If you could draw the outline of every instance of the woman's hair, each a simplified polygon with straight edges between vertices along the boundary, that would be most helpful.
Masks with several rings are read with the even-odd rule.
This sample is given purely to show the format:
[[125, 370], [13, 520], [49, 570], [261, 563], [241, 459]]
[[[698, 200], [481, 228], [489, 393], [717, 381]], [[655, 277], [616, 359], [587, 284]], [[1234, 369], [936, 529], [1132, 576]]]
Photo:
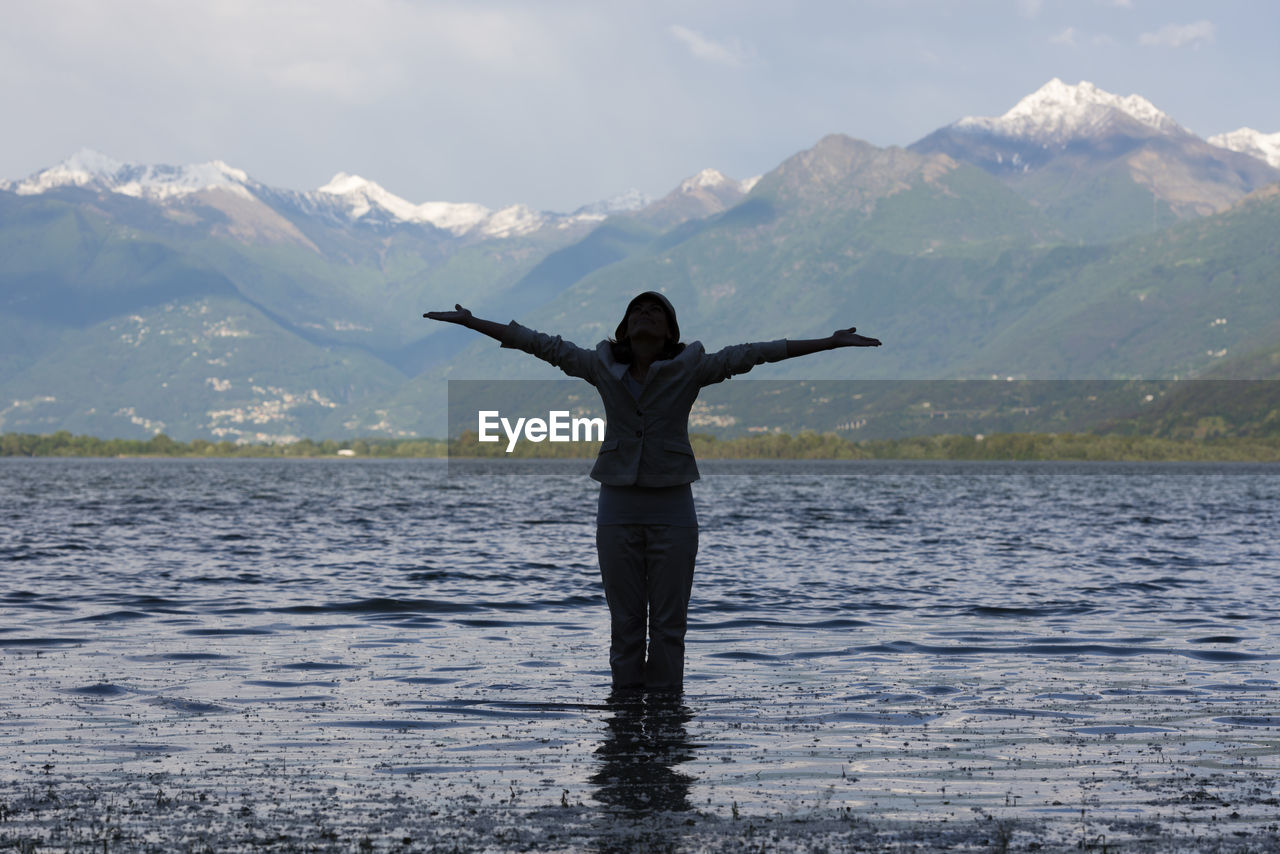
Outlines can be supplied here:
[[614, 337], [609, 339], [615, 363], [630, 364], [633, 358], [633, 353], [627, 330], [627, 320], [638, 303], [645, 300], [658, 304], [663, 309], [668, 325], [668, 336], [659, 355], [659, 359], [670, 359], [676, 357], [686, 346], [679, 342], [680, 332], [674, 308], [668, 298], [659, 292], [647, 291], [637, 296], [630, 301], [622, 319], [616, 328]]
[[[629, 338], [624, 337], [619, 340], [608, 339], [611, 348], [614, 361], [621, 364], [630, 364], [633, 356]], [[674, 358], [682, 352], [686, 345], [669, 337], [664, 344], [663, 350], [659, 353], [659, 358], [664, 360]]]

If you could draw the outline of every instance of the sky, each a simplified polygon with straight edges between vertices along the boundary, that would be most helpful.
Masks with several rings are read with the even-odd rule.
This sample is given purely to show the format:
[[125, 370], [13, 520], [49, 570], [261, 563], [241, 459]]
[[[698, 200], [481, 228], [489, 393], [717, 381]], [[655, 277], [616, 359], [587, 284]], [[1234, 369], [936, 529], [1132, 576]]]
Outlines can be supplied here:
[[566, 211], [634, 189], [659, 197], [705, 167], [742, 179], [766, 172], [830, 133], [844, 133], [881, 146], [906, 145], [963, 116], [998, 116], [1055, 76], [1071, 84], [1086, 80], [1117, 95], [1139, 94], [1202, 137], [1247, 126], [1269, 133], [1280, 131], [1280, 4], [1270, 0], [975, 0], [634, 0], [465, 0], [43, 0], [7, 3], [0, 35], [0, 179], [21, 179], [88, 147], [125, 162], [183, 164], [221, 160], [272, 186], [303, 190], [320, 188], [339, 172], [360, 175], [413, 202], [448, 201]]

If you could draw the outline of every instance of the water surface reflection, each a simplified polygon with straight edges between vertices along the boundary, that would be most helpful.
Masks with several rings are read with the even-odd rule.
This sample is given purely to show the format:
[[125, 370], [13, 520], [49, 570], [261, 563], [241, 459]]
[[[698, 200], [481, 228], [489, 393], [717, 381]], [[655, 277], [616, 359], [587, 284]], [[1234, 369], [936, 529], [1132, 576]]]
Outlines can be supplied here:
[[653, 693], [610, 696], [605, 740], [595, 752], [602, 765], [589, 779], [596, 788], [594, 799], [608, 806], [639, 814], [661, 811], [689, 811], [692, 807], [688, 796], [695, 778], [678, 770], [677, 766], [694, 758], [695, 745], [689, 739], [687, 726], [694, 716], [679, 694]]

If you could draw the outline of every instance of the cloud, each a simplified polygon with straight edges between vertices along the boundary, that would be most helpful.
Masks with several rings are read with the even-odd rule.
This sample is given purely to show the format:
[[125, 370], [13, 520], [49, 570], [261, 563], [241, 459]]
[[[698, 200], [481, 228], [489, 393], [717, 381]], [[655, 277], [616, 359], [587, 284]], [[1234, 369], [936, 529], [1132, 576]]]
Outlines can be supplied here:
[[106, 65], [118, 79], [133, 74], [149, 89], [180, 86], [206, 93], [226, 90], [264, 95], [269, 91], [332, 99], [347, 103], [374, 103], [386, 92], [409, 89], [447, 75], [489, 77], [556, 73], [561, 52], [552, 16], [527, 12], [517, 4], [408, 3], [401, 0], [367, 0], [357, 8], [344, 0], [276, 0], [270, 4], [243, 0], [210, 0], [190, 4], [151, 0], [118, 0], [108, 5], [87, 0], [44, 0], [44, 10], [32, 11], [15, 27], [27, 31], [28, 51], [47, 57], [42, 64], [61, 64], [64, 73], [82, 73], [95, 80]]
[[687, 48], [693, 56], [707, 62], [733, 67], [738, 67], [744, 64], [744, 53], [740, 46], [735, 43], [723, 43], [712, 40], [695, 31], [680, 25], [671, 25], [670, 30], [671, 34]]
[[1076, 45], [1077, 30], [1073, 27], [1069, 26], [1063, 30], [1056, 34], [1050, 37], [1049, 41], [1054, 44], [1072, 47]]
[[1169, 24], [1154, 32], [1142, 33], [1138, 39], [1141, 46], [1180, 48], [1189, 46], [1193, 49], [1214, 40], [1215, 30], [1214, 25], [1209, 20], [1203, 20], [1188, 24]]
[[1020, 15], [1027, 18], [1033, 18], [1037, 17], [1042, 9], [1043, 4], [1042, 0], [1017, 0], [1017, 8]]

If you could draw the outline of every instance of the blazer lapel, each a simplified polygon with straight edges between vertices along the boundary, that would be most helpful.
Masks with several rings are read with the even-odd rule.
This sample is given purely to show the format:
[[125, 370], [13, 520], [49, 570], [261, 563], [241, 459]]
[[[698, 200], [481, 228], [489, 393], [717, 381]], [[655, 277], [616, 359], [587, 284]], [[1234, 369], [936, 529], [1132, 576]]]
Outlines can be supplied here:
[[612, 352], [612, 348], [607, 340], [599, 343], [597, 349], [603, 360], [607, 370], [616, 381], [621, 382], [623, 375], [629, 367], [627, 364], [616, 362], [613, 357]]

